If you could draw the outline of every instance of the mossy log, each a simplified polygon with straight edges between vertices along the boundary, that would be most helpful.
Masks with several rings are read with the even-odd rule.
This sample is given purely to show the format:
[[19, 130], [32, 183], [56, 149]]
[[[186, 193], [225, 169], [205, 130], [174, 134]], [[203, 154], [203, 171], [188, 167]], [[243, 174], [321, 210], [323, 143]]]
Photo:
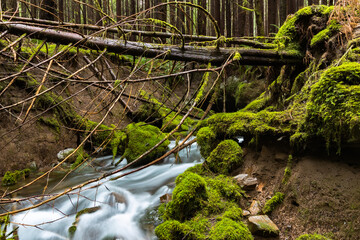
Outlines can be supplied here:
[[232, 55], [236, 53], [242, 57], [235, 58], [239, 63], [245, 65], [268, 65], [301, 64], [303, 56], [296, 51], [282, 51], [266, 49], [232, 48], [201, 47], [187, 46], [183, 48], [177, 46], [145, 43], [111, 39], [105, 38], [86, 36], [75, 33], [55, 30], [47, 28], [37, 27], [29, 25], [5, 22], [0, 24], [0, 31], [8, 30], [9, 34], [21, 35], [25, 33], [30, 35], [33, 38], [44, 40], [60, 44], [73, 44], [77, 46], [97, 50], [102, 50], [106, 49], [110, 52], [152, 58], [162, 54], [165, 59], [183, 61], [195, 61], [201, 63], [206, 63], [210, 62], [214, 65], [220, 65], [229, 59]]

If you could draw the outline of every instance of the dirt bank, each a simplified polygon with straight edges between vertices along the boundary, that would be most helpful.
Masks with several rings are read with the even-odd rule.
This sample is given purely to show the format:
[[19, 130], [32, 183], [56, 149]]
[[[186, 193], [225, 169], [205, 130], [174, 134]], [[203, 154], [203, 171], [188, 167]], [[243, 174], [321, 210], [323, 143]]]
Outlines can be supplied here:
[[279, 239], [295, 239], [299, 236], [306, 233], [317, 233], [322, 234], [332, 239], [360, 239], [360, 229], [359, 225], [360, 217], [360, 165], [356, 160], [358, 155], [344, 153], [343, 157], [330, 157], [326, 154], [316, 153], [309, 153], [298, 156], [294, 155], [291, 166], [291, 174], [289, 179], [285, 185], [283, 181], [285, 168], [288, 166], [289, 149], [283, 146], [270, 145], [262, 147], [260, 151], [256, 151], [248, 149], [245, 158], [244, 168], [238, 170], [237, 173], [244, 172], [252, 175], [258, 178], [259, 184], [256, 191], [249, 192], [248, 207], [253, 200], [259, 200], [263, 207], [266, 200], [273, 196], [274, 192], [282, 192], [286, 195], [283, 203], [272, 212], [270, 217], [277, 225], [281, 231]]

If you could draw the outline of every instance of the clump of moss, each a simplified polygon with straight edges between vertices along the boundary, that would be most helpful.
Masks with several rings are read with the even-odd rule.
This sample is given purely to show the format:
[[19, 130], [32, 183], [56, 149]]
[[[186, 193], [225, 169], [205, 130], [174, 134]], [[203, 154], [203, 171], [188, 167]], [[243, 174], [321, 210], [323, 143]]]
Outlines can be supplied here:
[[273, 210], [283, 202], [285, 195], [283, 193], [279, 192], [277, 192], [273, 197], [266, 202], [262, 210], [264, 212], [262, 213], [268, 214], [272, 212]]
[[189, 226], [176, 220], [168, 220], [170, 221], [165, 221], [165, 222], [156, 227], [155, 232], [156, 236], [161, 240], [173, 240], [192, 239], [196, 239], [192, 230]]
[[336, 20], [332, 20], [325, 29], [316, 34], [311, 40], [310, 45], [310, 47], [315, 47], [320, 44], [328, 40], [337, 33], [338, 33], [341, 28], [341, 26]]
[[235, 206], [231, 206], [228, 210], [226, 210], [222, 216], [222, 218], [228, 218], [232, 220], [237, 222], [241, 221], [243, 217], [242, 213], [242, 209], [239, 207]]
[[11, 171], [7, 171], [2, 179], [2, 185], [4, 186], [8, 186], [15, 185], [19, 180], [23, 180], [30, 175], [30, 169], [26, 168], [28, 169], [20, 170], [16, 170], [12, 172]]
[[123, 154], [125, 150], [125, 146], [127, 138], [127, 136], [124, 132], [120, 131], [115, 131], [110, 143], [112, 151], [113, 158], [114, 158], [119, 154]]
[[244, 192], [236, 182], [233, 178], [223, 175], [219, 175], [213, 178], [207, 176], [206, 181], [209, 187], [220, 193], [222, 197], [226, 199], [228, 201], [232, 201], [236, 202], [240, 201], [243, 196], [244, 196]]
[[209, 127], [202, 127], [198, 132], [196, 136], [197, 138], [197, 142], [200, 147], [200, 151], [201, 155], [205, 158], [209, 157], [209, 156], [211, 152], [216, 146], [218, 142], [217, 138], [216, 140], [216, 135], [213, 130]]
[[332, 142], [336, 143], [339, 151], [341, 146], [342, 141], [348, 142], [355, 141], [360, 141], [359, 135], [360, 131], [360, 120], [359, 116], [360, 108], [360, 63], [344, 63], [343, 65], [330, 68], [323, 73], [317, 83], [313, 85], [310, 94], [310, 98], [307, 104], [307, 113], [304, 123], [301, 127], [301, 131], [308, 133], [309, 135], [321, 137], [325, 139], [328, 150]]
[[193, 217], [195, 213], [201, 209], [204, 205], [208, 197], [206, 189], [206, 183], [204, 179], [197, 174], [190, 172], [185, 172], [177, 177], [176, 182], [176, 187], [173, 192], [172, 201], [167, 204], [166, 209], [164, 215], [164, 219], [174, 219], [182, 221]]
[[298, 240], [331, 240], [331, 239], [321, 235], [317, 234], [306, 234], [302, 235], [295, 239]]
[[243, 153], [241, 148], [238, 143], [233, 140], [223, 140], [210, 154], [210, 156], [206, 159], [205, 163], [208, 168], [215, 173], [224, 174], [230, 174], [234, 170], [242, 165], [243, 161], [242, 157]]
[[219, 222], [211, 229], [210, 234], [210, 239], [217, 240], [236, 240], [240, 239], [245, 240], [252, 240], [253, 238], [250, 232], [246, 226], [241, 222], [236, 222], [228, 218], [225, 218]]
[[[130, 124], [126, 127], [125, 131], [127, 135], [127, 141], [126, 148], [121, 160], [125, 157], [129, 163], [137, 159], [140, 155], [144, 153], [153, 147], [161, 141], [166, 135], [160, 131], [160, 129], [154, 126], [150, 125], [149, 125], [142, 122], [134, 124]], [[139, 161], [136, 165], [141, 165], [145, 164], [150, 161], [155, 159], [160, 156], [167, 151], [169, 143], [169, 139], [163, 142], [163, 143], [150, 153]]]

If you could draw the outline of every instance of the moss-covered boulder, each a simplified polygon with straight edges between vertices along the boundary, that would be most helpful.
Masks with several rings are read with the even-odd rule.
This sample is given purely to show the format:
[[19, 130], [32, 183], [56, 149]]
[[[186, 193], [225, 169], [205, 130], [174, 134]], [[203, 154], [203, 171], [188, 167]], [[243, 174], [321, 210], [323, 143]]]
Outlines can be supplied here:
[[[160, 131], [160, 129], [154, 126], [150, 125], [149, 125], [142, 122], [130, 124], [126, 127], [125, 131], [127, 135], [127, 142], [125, 151], [122, 158], [126, 158], [129, 164], [136, 159], [141, 155], [153, 147], [157, 144], [163, 139], [164, 139], [166, 135]], [[168, 139], [159, 146], [154, 150], [135, 164], [136, 166], [143, 165], [155, 159], [160, 156], [167, 151], [169, 143], [170, 143]]]
[[203, 177], [191, 172], [185, 172], [177, 177], [176, 182], [176, 187], [173, 192], [173, 196], [172, 201], [167, 204], [164, 215], [164, 219], [173, 219], [182, 221], [190, 218], [194, 216], [196, 212], [200, 210], [205, 204], [208, 197], [206, 187], [206, 183]]
[[243, 156], [243, 152], [241, 148], [238, 143], [233, 140], [224, 140], [211, 152], [210, 156], [206, 159], [205, 163], [208, 168], [215, 173], [224, 174], [226, 175], [231, 173], [234, 170], [242, 165], [243, 161], [242, 156]]
[[240, 240], [238, 239], [245, 240], [252, 240], [253, 238], [250, 232], [246, 226], [241, 222], [236, 222], [228, 218], [224, 218], [224, 219], [220, 221], [211, 229], [210, 234], [210, 239], [213, 240]]

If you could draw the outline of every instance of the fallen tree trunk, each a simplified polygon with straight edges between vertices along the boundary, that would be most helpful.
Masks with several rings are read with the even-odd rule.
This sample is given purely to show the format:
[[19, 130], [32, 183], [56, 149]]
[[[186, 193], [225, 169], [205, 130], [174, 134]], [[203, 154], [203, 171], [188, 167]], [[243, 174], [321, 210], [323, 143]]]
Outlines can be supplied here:
[[[64, 22], [60, 23], [56, 21], [53, 21], [41, 19], [35, 19], [22, 17], [3, 15], [3, 18], [13, 21], [17, 21], [27, 23], [33, 23], [40, 24], [46, 26], [56, 26], [62, 28], [84, 29], [94, 31], [104, 31], [112, 33], [118, 33], [119, 30], [115, 27], [108, 28], [106, 27], [94, 25], [84, 24], [80, 24]], [[277, 46], [274, 44], [266, 44], [258, 41], [252, 40], [247, 39], [239, 37], [234, 37], [230, 38], [226, 38], [226, 44], [241, 45], [248, 46], [256, 48], [271, 49], [275, 48]], [[175, 34], [166, 32], [146, 31], [137, 30], [122, 28], [122, 32], [145, 37], [170, 38], [174, 38]], [[183, 34], [182, 36], [185, 41], [208, 42], [217, 40], [216, 36], [205, 36], [191, 35]]]
[[162, 55], [161, 58], [170, 60], [185, 61], [193, 61], [201, 63], [211, 63], [215, 65], [221, 65], [233, 55], [237, 52], [242, 56], [236, 60], [241, 64], [246, 65], [273, 65], [298, 64], [302, 63], [302, 57], [298, 53], [283, 51], [279, 51], [267, 49], [223, 48], [186, 46], [183, 48], [173, 45], [166, 45], [135, 42], [105, 38], [86, 36], [74, 33], [27, 25], [26, 24], [4, 23], [0, 23], [0, 30], [16, 35], [21, 35], [25, 33], [31, 38], [46, 40], [50, 42], [67, 45], [71, 43], [76, 46], [98, 50], [102, 50], [107, 49], [108, 52], [152, 58]]

